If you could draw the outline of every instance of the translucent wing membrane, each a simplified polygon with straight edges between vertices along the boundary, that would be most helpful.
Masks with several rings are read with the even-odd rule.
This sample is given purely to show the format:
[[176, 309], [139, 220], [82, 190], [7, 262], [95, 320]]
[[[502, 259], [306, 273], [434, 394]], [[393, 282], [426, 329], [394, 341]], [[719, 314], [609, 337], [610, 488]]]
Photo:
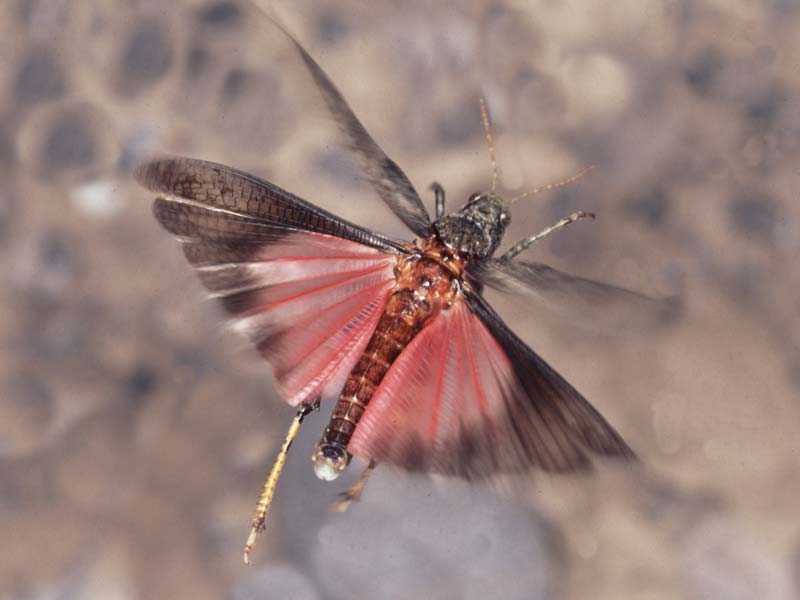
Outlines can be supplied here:
[[232, 317], [233, 326], [246, 334], [273, 366], [282, 396], [291, 405], [337, 394], [373, 332], [395, 280], [393, 270], [396, 260], [394, 243], [341, 220], [260, 180], [222, 166], [186, 159], [169, 159], [146, 164], [138, 172], [138, 177], [152, 189], [170, 194], [156, 199], [153, 212], [161, 224], [182, 241], [185, 254], [196, 269], [204, 285]]
[[234, 326], [252, 339], [264, 357], [272, 364], [281, 394], [292, 406], [318, 397], [336, 396], [374, 330], [395, 280], [393, 273], [394, 257], [366, 249], [351, 242], [311, 233], [295, 233], [255, 254], [249, 262], [197, 267], [203, 282], [229, 313], [235, 316]]
[[430, 218], [420, 197], [407, 177], [397, 164], [387, 156], [374, 140], [353, 112], [339, 91], [323, 70], [292, 36], [284, 29], [284, 33], [291, 39], [313, 78], [328, 108], [342, 131], [347, 137], [350, 148], [358, 159], [362, 168], [368, 179], [381, 198], [400, 219], [417, 235], [425, 237], [433, 233]]
[[448, 311], [443, 311], [417, 335], [390, 370], [371, 401], [348, 448], [356, 456], [395, 464], [406, 468], [484, 479], [496, 473], [520, 472], [535, 467], [550, 471], [569, 471], [589, 466], [589, 452], [611, 455], [634, 456], [624, 441], [581, 395], [508, 330], [488, 305], [478, 296], [471, 297], [468, 302], [461, 300]]
[[533, 297], [560, 312], [575, 316], [583, 315], [588, 319], [601, 321], [616, 328], [641, 327], [662, 324], [676, 317], [680, 309], [680, 303], [675, 299], [656, 299], [622, 288], [571, 275], [540, 263], [512, 260], [488, 258], [471, 264], [467, 272], [481, 284], [503, 292], [521, 294]]

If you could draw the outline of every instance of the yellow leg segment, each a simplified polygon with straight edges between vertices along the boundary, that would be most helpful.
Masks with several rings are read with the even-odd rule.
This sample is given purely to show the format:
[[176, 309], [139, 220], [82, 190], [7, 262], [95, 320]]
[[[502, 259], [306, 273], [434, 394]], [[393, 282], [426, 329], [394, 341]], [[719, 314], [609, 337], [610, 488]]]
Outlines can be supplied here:
[[343, 512], [347, 510], [352, 502], [358, 500], [362, 492], [367, 480], [376, 467], [375, 461], [370, 461], [369, 465], [366, 467], [356, 482], [345, 492], [340, 494], [341, 499], [331, 506], [331, 510], [337, 512]]
[[245, 564], [250, 564], [250, 556], [258, 534], [265, 529], [266, 518], [280, 474], [285, 464], [288, 452], [298, 433], [303, 420], [309, 413], [317, 407], [318, 403], [303, 404], [294, 418], [270, 472], [265, 482], [252, 522], [252, 527], [245, 546], [243, 559]]

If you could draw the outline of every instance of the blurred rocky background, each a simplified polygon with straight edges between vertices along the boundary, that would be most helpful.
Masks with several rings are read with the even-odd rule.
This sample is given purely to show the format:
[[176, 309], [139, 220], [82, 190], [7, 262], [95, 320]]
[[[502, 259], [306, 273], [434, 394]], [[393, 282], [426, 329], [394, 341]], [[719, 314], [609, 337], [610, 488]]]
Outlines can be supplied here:
[[446, 187], [451, 208], [491, 182], [477, 99], [485, 95], [494, 124], [502, 190], [509, 195], [572, 174], [588, 163], [598, 167], [579, 183], [516, 204], [509, 243], [581, 208], [599, 215], [535, 245], [527, 255], [562, 269], [657, 296], [680, 296], [683, 309], [669, 325], [629, 327], [624, 316], [590, 310], [565, 318], [531, 302], [491, 297], [512, 325], [612, 421], [642, 457], [638, 467], [601, 466], [590, 476], [559, 478], [535, 474], [501, 496], [465, 484], [379, 469], [360, 502], [342, 515], [327, 510], [349, 481], [317, 482], [308, 459], [328, 415], [310, 417], [290, 456], [253, 568], [241, 565], [241, 551], [260, 487], [294, 411], [277, 399], [269, 370], [243, 342], [221, 327], [217, 308], [206, 300], [176, 245], [150, 215], [151, 196], [132, 183], [131, 168], [147, 154], [166, 152], [206, 158], [249, 170], [346, 217], [398, 236], [407, 235], [358, 177], [301, 64], [279, 29], [244, 3], [226, 0], [4, 0], [0, 13], [0, 599], [481, 599], [791, 599], [800, 596], [800, 268], [800, 4], [795, 0], [618, 0], [604, 3], [573, 0], [438, 2], [284, 1], [269, 5], [332, 76], [373, 134], [423, 194], [434, 179]]

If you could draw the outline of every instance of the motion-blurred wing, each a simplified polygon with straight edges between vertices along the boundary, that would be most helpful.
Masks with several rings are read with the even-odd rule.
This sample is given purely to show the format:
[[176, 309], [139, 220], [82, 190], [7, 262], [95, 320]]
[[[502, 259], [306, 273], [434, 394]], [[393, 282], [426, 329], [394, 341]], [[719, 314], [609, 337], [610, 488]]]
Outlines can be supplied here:
[[395, 280], [393, 270], [396, 260], [393, 242], [324, 212], [256, 178], [223, 166], [187, 159], [170, 159], [144, 164], [137, 172], [138, 179], [149, 188], [167, 194], [155, 199], [153, 210], [158, 222], [182, 241], [184, 253], [197, 271], [205, 286], [231, 316], [234, 327], [248, 335], [272, 366], [283, 398], [292, 405], [337, 394], [374, 330]]
[[343, 133], [347, 136], [350, 148], [359, 160], [361, 166], [370, 182], [381, 198], [400, 219], [418, 236], [426, 237], [432, 233], [431, 220], [418, 194], [407, 177], [397, 164], [386, 155], [373, 139], [351, 109], [341, 94], [323, 70], [296, 40], [284, 28], [284, 33], [291, 39], [311, 74], [326, 104]]
[[572, 315], [583, 314], [596, 320], [601, 320], [617, 326], [645, 326], [662, 324], [674, 318], [681, 307], [676, 299], [656, 299], [618, 287], [567, 274], [540, 263], [490, 258], [470, 264], [468, 272], [479, 283], [502, 292], [526, 295], [541, 301], [560, 312], [568, 312]]
[[621, 438], [585, 399], [512, 333], [478, 295], [471, 295], [441, 313], [418, 334], [395, 362], [370, 402], [348, 447], [351, 453], [362, 458], [391, 463], [410, 469], [457, 475], [473, 479], [486, 478], [496, 474], [519, 472], [535, 467], [560, 472], [580, 469], [589, 466], [589, 453], [632, 457], [633, 453]]

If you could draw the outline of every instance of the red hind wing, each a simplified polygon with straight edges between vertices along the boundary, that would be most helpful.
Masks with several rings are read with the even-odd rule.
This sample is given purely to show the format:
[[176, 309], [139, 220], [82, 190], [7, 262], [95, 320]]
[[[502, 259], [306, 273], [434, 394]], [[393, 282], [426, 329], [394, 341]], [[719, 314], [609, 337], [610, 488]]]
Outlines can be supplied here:
[[209, 292], [221, 302], [236, 328], [246, 333], [273, 367], [282, 396], [292, 406], [337, 394], [374, 330], [395, 280], [393, 269], [402, 246], [395, 241], [348, 222], [254, 176], [226, 166], [190, 158], [162, 158], [143, 163], [137, 168], [136, 177], [145, 187], [160, 194], [153, 204], [154, 215], [162, 226], [181, 240], [185, 255], [198, 272]]
[[[398, 465], [404, 468], [479, 478], [537, 467], [550, 471], [568, 471], [588, 466], [588, 451], [610, 454], [633, 455], [622, 440], [588, 402], [542, 361], [519, 361], [510, 343], [517, 342], [535, 357], [518, 339], [500, 338], [486, 316], [476, 314], [464, 300], [458, 300], [450, 310], [442, 311], [418, 334], [396, 360], [371, 400], [348, 447], [354, 456]], [[591, 435], [601, 435], [612, 442], [604, 448], [594, 445], [581, 429], [583, 416], [588, 414]], [[548, 384], [537, 388], [531, 384], [531, 376]]]
[[246, 334], [272, 366], [282, 397], [291, 405], [337, 395], [374, 330], [395, 280], [393, 273], [394, 257], [350, 241], [315, 233], [296, 232], [255, 252], [247, 262], [196, 265], [199, 275], [211, 293], [231, 315], [234, 328]]

